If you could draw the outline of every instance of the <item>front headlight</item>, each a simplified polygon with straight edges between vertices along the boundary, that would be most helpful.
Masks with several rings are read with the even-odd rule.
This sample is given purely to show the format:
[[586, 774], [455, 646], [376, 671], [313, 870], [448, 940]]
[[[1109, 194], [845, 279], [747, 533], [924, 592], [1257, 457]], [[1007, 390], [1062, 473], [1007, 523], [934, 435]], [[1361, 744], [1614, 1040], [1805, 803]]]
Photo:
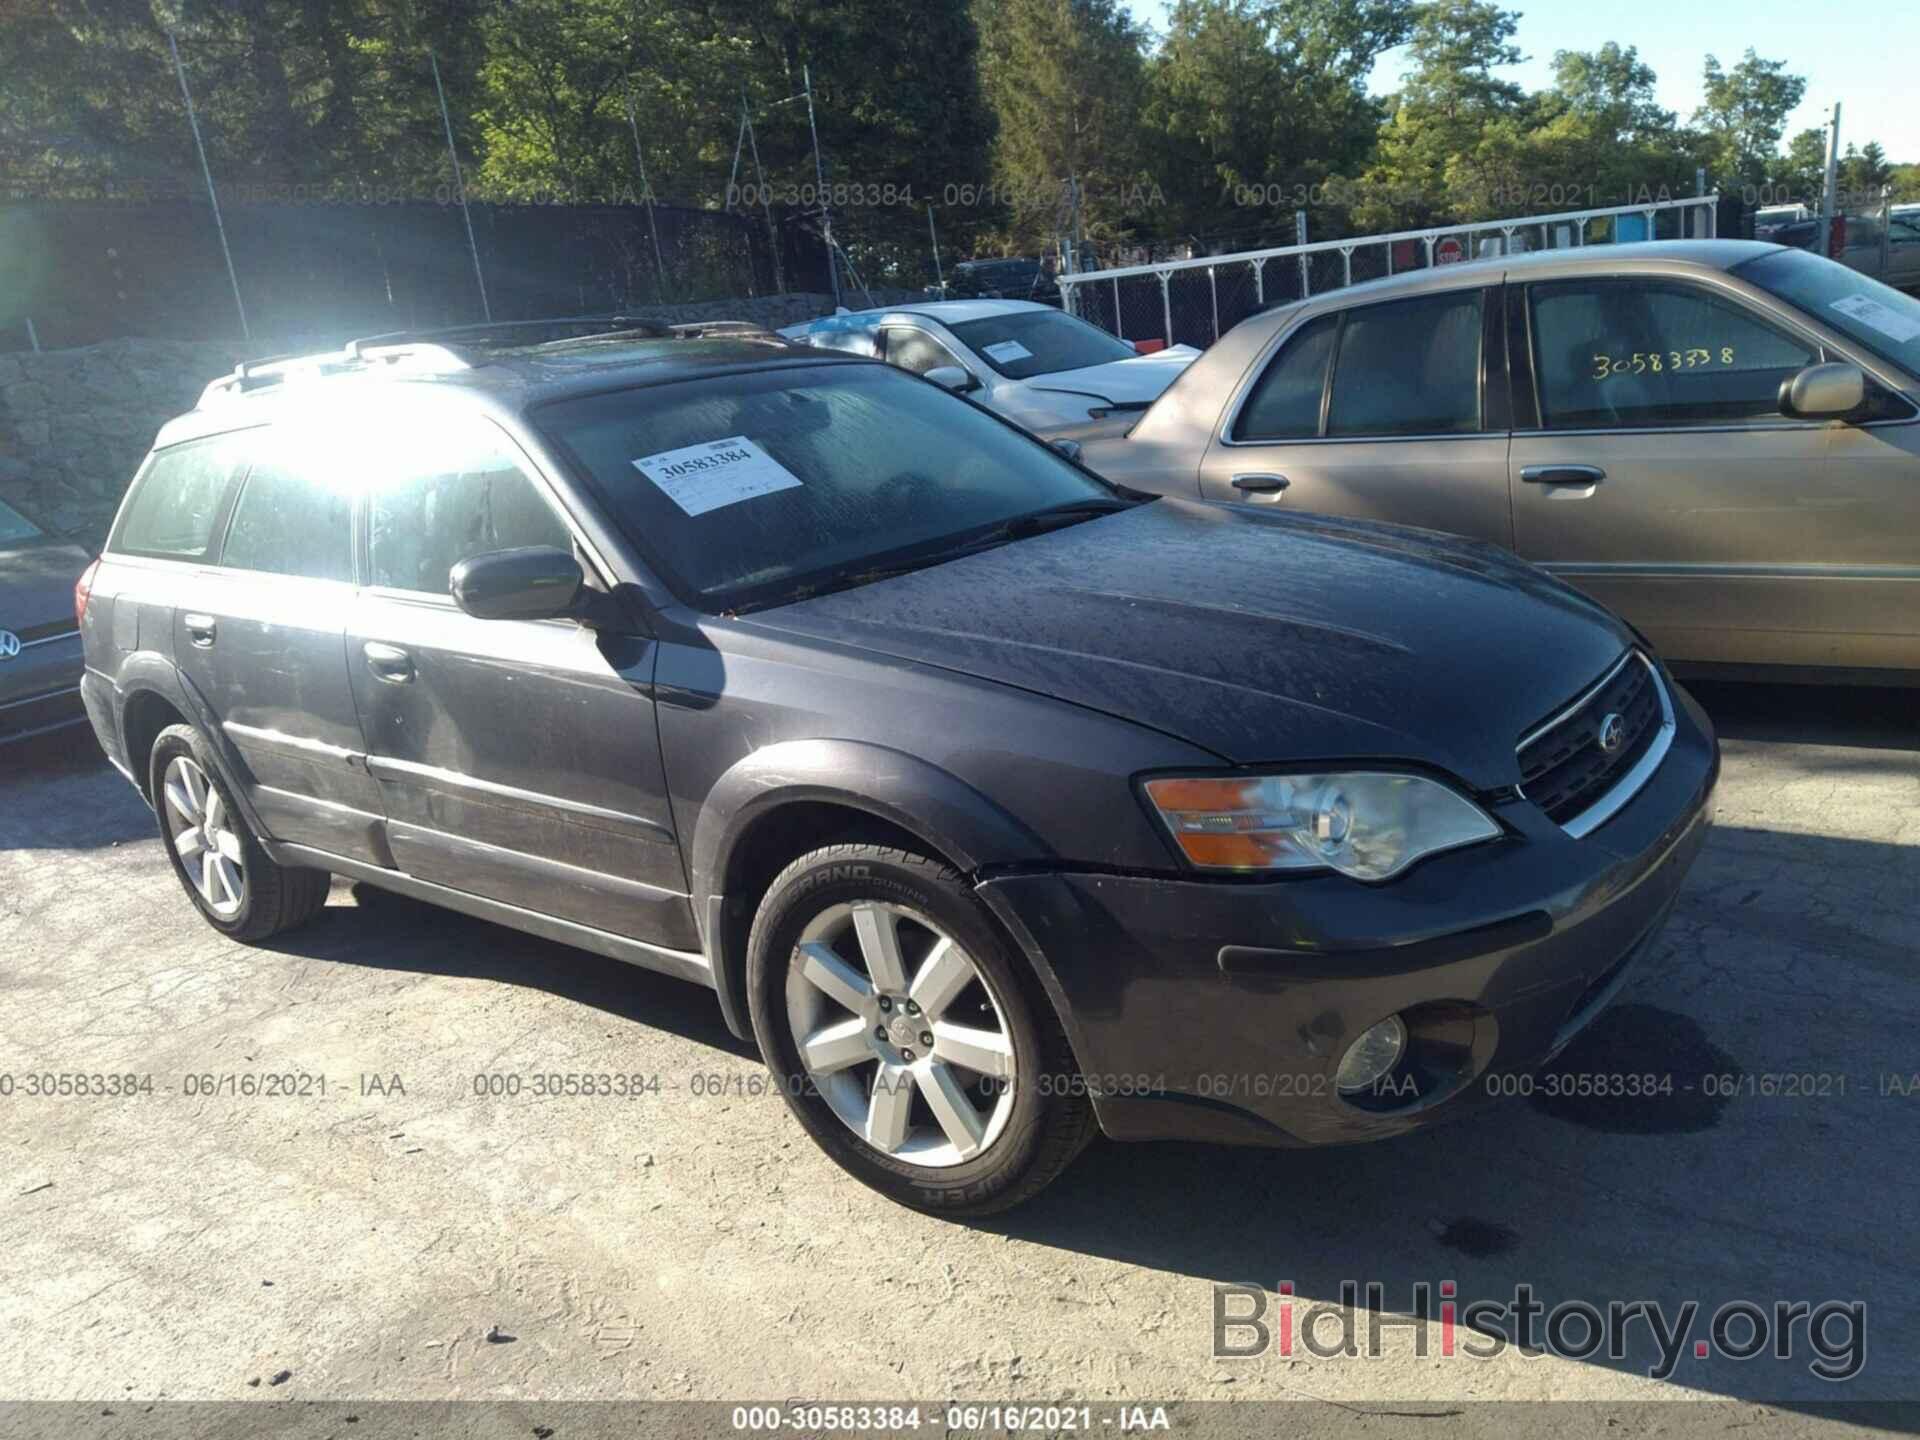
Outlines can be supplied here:
[[1351, 772], [1242, 777], [1162, 777], [1146, 781], [1145, 792], [1186, 858], [1198, 868], [1243, 871], [1294, 871], [1329, 868], [1360, 880], [1389, 879], [1427, 855], [1499, 837], [1501, 829], [1480, 807], [1444, 784], [1415, 775], [1380, 772]]

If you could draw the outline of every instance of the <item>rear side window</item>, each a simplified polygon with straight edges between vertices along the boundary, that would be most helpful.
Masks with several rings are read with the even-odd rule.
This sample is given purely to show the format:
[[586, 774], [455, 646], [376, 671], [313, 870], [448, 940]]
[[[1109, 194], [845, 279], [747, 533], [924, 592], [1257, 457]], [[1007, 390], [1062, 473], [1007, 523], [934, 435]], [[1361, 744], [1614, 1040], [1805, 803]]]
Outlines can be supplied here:
[[178, 560], [205, 561], [213, 541], [214, 530], [242, 461], [241, 436], [227, 435], [170, 447], [157, 453], [128, 501], [107, 547], [111, 553]]
[[1651, 427], [1779, 418], [1778, 394], [1782, 381], [1820, 358], [1817, 347], [1789, 335], [1738, 302], [1696, 286], [1635, 280], [1593, 280], [1534, 285], [1528, 292], [1542, 424], [1549, 429]]
[[571, 549], [571, 532], [498, 435], [464, 429], [436, 435], [433, 445], [408, 445], [413, 456], [434, 455], [433, 462], [388, 476], [371, 494], [369, 509], [370, 583], [378, 587], [443, 595], [450, 592], [450, 570], [463, 559], [497, 550], [535, 546]]
[[285, 436], [264, 447], [244, 482], [229, 525], [219, 561], [224, 567], [330, 581], [352, 581], [351, 497], [314, 464], [297, 455]]
[[1255, 441], [1313, 437], [1319, 435], [1324, 384], [1339, 317], [1330, 314], [1309, 322], [1291, 337], [1261, 377], [1235, 423], [1233, 439]]
[[1481, 430], [1479, 386], [1483, 292], [1469, 290], [1359, 308], [1346, 312], [1331, 391], [1327, 435], [1351, 437], [1472, 433]]

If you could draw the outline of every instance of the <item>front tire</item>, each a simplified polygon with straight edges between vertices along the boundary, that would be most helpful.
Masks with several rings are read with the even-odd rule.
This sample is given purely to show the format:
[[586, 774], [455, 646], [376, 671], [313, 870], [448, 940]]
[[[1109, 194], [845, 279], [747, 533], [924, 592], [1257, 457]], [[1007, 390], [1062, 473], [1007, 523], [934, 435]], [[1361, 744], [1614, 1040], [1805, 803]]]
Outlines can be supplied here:
[[986, 1215], [1016, 1206], [1049, 1184], [1083, 1148], [1095, 1128], [1062, 1028], [1036, 983], [959, 871], [925, 855], [876, 845], [848, 844], [817, 849], [788, 865], [766, 891], [752, 925], [748, 959], [749, 1006], [756, 1038], [793, 1114], [828, 1155], [855, 1178], [904, 1205], [954, 1217]]
[[206, 741], [193, 726], [182, 724], [163, 729], [150, 752], [150, 792], [171, 866], [190, 899], [211, 926], [237, 940], [255, 942], [306, 923], [324, 907], [332, 878], [326, 871], [280, 866], [268, 857], [248, 825], [213, 762]]

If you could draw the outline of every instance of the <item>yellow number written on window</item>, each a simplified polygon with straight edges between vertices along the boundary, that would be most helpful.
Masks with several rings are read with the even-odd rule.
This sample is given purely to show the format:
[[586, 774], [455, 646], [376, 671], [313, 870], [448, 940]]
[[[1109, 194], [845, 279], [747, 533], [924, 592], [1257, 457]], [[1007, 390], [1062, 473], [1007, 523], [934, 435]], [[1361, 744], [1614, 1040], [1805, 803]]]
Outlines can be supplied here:
[[[1619, 356], [1597, 352], [1592, 355], [1593, 370], [1588, 378], [1597, 382], [1621, 375], [1655, 373], [1694, 369], [1715, 364], [1714, 353], [1708, 346], [1665, 351], [1633, 352]], [[1735, 357], [1734, 346], [1722, 346], [1718, 352], [1718, 365], [1732, 366]]]

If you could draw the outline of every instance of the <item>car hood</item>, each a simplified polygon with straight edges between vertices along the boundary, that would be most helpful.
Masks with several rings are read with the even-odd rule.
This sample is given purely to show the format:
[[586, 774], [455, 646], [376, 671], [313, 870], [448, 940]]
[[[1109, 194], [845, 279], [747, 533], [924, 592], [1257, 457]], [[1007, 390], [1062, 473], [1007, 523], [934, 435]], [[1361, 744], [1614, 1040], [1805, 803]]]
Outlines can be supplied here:
[[64, 622], [71, 627], [74, 622], [74, 585], [92, 557], [79, 547], [57, 543], [34, 543], [13, 548], [0, 547], [0, 627], [20, 635]]
[[1024, 383], [1034, 389], [1071, 394], [1096, 396], [1111, 404], [1142, 404], [1154, 401], [1201, 352], [1191, 346], [1179, 345], [1154, 353], [1101, 364], [1029, 377]]
[[1599, 677], [1632, 641], [1629, 630], [1595, 603], [1494, 547], [1403, 527], [1164, 498], [1122, 512], [890, 579], [752, 614], [747, 622], [792, 636], [834, 642], [1000, 682], [1128, 719], [1246, 764], [1340, 761], [1408, 761], [1437, 767], [1484, 791], [1518, 783], [1515, 746], [1523, 734]]

